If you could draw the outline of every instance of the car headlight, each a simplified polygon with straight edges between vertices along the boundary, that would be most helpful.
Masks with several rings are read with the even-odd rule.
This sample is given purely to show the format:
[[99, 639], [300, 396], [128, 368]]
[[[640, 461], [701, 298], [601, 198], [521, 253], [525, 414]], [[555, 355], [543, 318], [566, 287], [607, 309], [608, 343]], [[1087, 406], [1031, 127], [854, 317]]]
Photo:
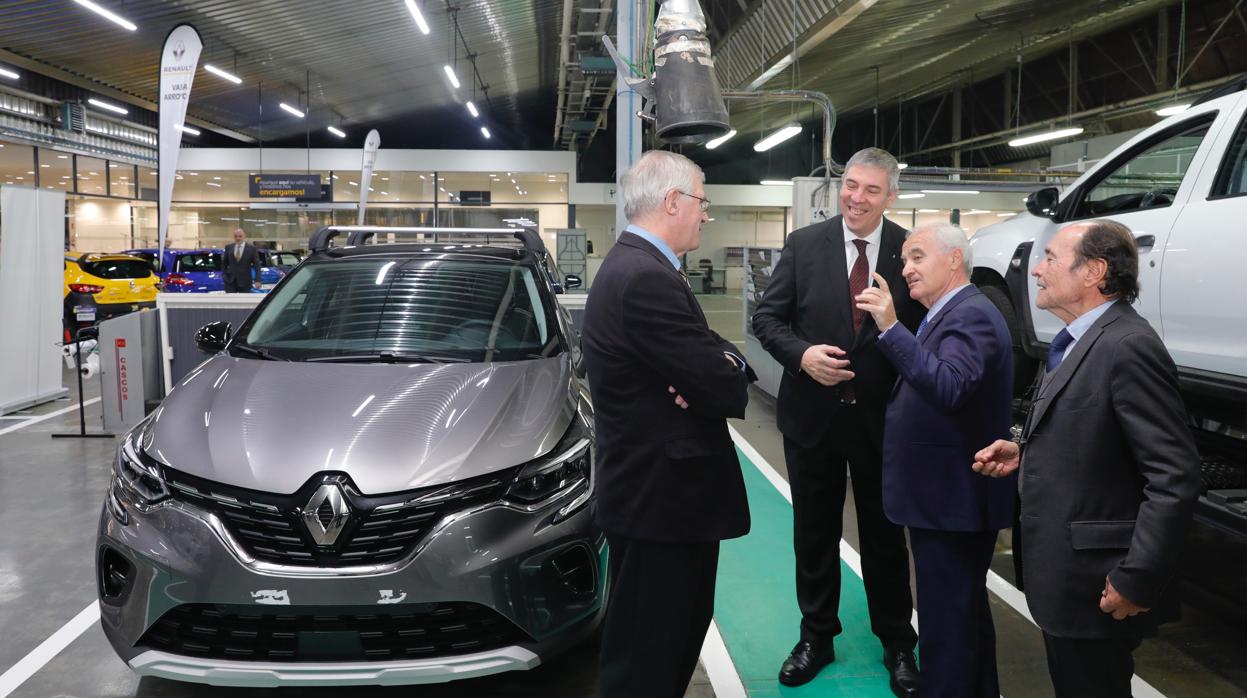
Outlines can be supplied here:
[[567, 433], [549, 454], [529, 463], [522, 468], [512, 483], [506, 496], [510, 503], [529, 511], [535, 511], [575, 493], [579, 495], [559, 510], [556, 520], [565, 518], [585, 504], [592, 493], [593, 442], [591, 429], [581, 414], [577, 413]]
[[168, 498], [169, 494], [157, 465], [148, 461], [141, 455], [139, 446], [140, 438], [146, 424], [142, 423], [127, 434], [117, 452], [114, 462], [114, 482], [125, 500], [144, 507], [156, 504]]

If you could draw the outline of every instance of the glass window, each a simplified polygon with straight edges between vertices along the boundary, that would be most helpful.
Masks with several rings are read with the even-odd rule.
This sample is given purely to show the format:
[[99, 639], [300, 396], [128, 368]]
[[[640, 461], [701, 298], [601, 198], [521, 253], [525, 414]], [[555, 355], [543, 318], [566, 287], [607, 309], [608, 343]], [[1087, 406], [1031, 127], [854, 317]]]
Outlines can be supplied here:
[[56, 151], [49, 148], [39, 148], [40, 183], [43, 188], [49, 188], [67, 191], [73, 191], [73, 155]]
[[314, 263], [300, 268], [241, 333], [247, 346], [269, 350], [274, 356], [298, 360], [346, 361], [469, 362], [508, 361], [548, 357], [557, 354], [560, 348], [549, 307], [532, 267], [499, 259], [463, 260], [428, 257], [408, 260], [358, 260]]
[[107, 195], [107, 163], [103, 160], [79, 155], [77, 158], [78, 192], [84, 194]]
[[1247, 115], [1242, 121], [1227, 152], [1211, 194], [1214, 197], [1242, 195], [1247, 192]]
[[158, 197], [158, 174], [156, 170], [149, 166], [141, 164], [138, 168], [138, 181], [139, 189], [137, 198], [152, 201], [156, 201]]
[[175, 271], [180, 272], [220, 271], [222, 267], [222, 254], [217, 252], [197, 252], [178, 256]]
[[113, 197], [135, 198], [135, 167], [131, 165], [109, 161], [108, 166], [110, 193]]
[[[8, 184], [33, 186], [35, 182], [33, 173], [34, 155], [33, 147], [3, 143], [0, 147], [0, 182]], [[44, 180], [48, 179], [45, 169], [42, 176]]]
[[89, 259], [79, 263], [82, 270], [97, 277], [107, 279], [136, 279], [147, 278], [152, 275], [152, 270], [148, 262], [140, 259], [109, 259], [93, 260]]
[[1145, 146], [1115, 168], [1084, 192], [1072, 217], [1082, 218], [1164, 207], [1172, 204], [1186, 171], [1212, 123], [1212, 116], [1208, 115], [1176, 131], [1171, 130]]

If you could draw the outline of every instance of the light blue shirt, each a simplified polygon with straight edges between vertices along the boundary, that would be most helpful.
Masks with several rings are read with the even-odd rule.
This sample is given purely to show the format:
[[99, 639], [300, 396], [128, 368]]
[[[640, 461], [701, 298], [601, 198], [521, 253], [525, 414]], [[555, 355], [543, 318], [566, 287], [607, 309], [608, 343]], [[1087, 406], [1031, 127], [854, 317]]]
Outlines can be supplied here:
[[[939, 298], [930, 308], [924, 318], [927, 323], [933, 320], [938, 312], [959, 292], [972, 284], [964, 284], [951, 290]], [[888, 329], [881, 333], [881, 337], [893, 328], [889, 327]], [[894, 327], [899, 324], [899, 320], [892, 326]]]
[[660, 238], [649, 231], [635, 224], [629, 224], [625, 229], [626, 232], [630, 232], [640, 237], [656, 247], [672, 264], [677, 271], [681, 268], [679, 259], [667, 243]]
[[1106, 301], [1076, 318], [1064, 328], [1071, 334], [1072, 340], [1062, 355], [1062, 360], [1067, 356], [1080, 339], [1103, 314], [1109, 309], [1116, 299]]

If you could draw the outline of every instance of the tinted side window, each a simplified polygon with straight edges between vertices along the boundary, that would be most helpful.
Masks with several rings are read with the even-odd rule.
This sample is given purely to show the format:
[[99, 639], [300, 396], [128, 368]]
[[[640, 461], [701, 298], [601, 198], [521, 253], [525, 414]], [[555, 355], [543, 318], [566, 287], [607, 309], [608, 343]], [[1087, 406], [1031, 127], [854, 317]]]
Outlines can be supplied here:
[[1144, 146], [1084, 192], [1071, 218], [1086, 218], [1169, 206], [1173, 201], [1184, 176], [1213, 121], [1215, 114], [1209, 114], [1177, 131], [1170, 130]]
[[212, 271], [220, 271], [222, 268], [222, 255], [218, 253], [196, 253], [194, 254], [182, 255], [177, 258], [177, 267], [176, 271], [181, 272]]
[[1230, 146], [1227, 151], [1211, 193], [1212, 197], [1236, 196], [1247, 193], [1247, 115], [1245, 115], [1238, 127]]

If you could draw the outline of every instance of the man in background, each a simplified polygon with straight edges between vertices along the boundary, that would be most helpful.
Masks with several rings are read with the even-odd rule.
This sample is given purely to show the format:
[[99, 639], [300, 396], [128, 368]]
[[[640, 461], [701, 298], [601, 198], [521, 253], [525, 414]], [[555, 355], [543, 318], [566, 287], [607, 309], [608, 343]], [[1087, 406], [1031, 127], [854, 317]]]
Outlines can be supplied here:
[[254, 246], [247, 243], [245, 232], [240, 228], [233, 231], [234, 244], [225, 247], [223, 266], [223, 279], [226, 292], [237, 293], [249, 293], [252, 288], [259, 289], [261, 285], [260, 278], [262, 265], [259, 250]]

